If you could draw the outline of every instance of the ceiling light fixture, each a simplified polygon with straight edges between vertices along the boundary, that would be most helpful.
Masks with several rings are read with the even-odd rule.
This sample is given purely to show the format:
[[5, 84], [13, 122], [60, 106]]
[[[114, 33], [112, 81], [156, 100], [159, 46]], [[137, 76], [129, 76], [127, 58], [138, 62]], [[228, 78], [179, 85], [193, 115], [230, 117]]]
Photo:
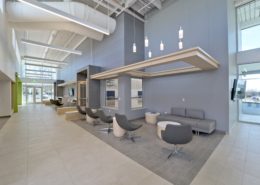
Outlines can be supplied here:
[[152, 57], [152, 53], [151, 50], [149, 50], [148, 55], [149, 59], [150, 58]]
[[38, 46], [42, 47], [46, 47], [52, 49], [66, 52], [75, 54], [80, 55], [82, 55], [82, 52], [81, 51], [73, 50], [66, 48], [52, 45], [43, 43], [30, 40], [25, 39], [21, 39], [21, 42], [27, 44]]
[[136, 53], [136, 44], [134, 42], [133, 47], [133, 52]]
[[44, 65], [33, 64], [29, 63], [25, 63], [24, 65], [33, 66], [47, 68], [55, 68], [53, 69], [61, 70], [62, 68], [61, 67], [57, 67]]
[[164, 50], [164, 45], [162, 41], [161, 40], [160, 46], [160, 50]]
[[49, 73], [55, 73], [57, 72], [51, 71], [38, 70], [26, 69], [26, 71], [36, 72]]
[[134, 39], [133, 48], [133, 52], [136, 53], [137, 47], [136, 49], [135, 38], [135, 15], [134, 18]]
[[183, 39], [183, 32], [182, 27], [180, 27], [179, 34], [179, 39]]
[[109, 35], [110, 34], [109, 30], [108, 30], [104, 28], [87, 21], [79, 18], [70, 14], [55, 8], [45, 4], [37, 1], [35, 0], [19, 0], [19, 1], [24, 3], [42, 10], [55, 15], [63, 18], [76, 23], [94, 30], [104, 34]]
[[48, 63], [61, 64], [66, 65], [70, 65], [66, 62], [65, 62], [54, 60], [42, 58], [33, 57], [29, 56], [25, 56], [21, 59], [29, 60], [38, 61]]
[[149, 41], [147, 35], [145, 38], [145, 47], [148, 47], [149, 45]]
[[183, 44], [181, 39], [180, 38], [179, 45], [179, 49], [182, 49], [183, 48]]
[[163, 23], [162, 14], [162, 10], [160, 10], [161, 24], [161, 37], [160, 50], [163, 51], [164, 49], [164, 45], [162, 40], [163, 34], [163, 29], [162, 31]]

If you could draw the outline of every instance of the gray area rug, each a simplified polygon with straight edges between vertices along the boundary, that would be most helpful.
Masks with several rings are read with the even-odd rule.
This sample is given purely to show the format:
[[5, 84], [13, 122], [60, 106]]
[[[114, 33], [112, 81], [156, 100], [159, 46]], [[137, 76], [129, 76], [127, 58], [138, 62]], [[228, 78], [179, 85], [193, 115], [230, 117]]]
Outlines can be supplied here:
[[163, 178], [167, 180], [175, 185], [189, 185], [198, 173], [215, 149], [223, 138], [225, 133], [214, 132], [210, 135], [206, 134], [199, 136], [194, 135], [193, 140], [189, 143], [185, 145], [177, 146], [179, 147], [183, 147], [182, 152], [188, 155], [193, 158], [190, 162], [186, 157], [179, 155], [173, 156], [168, 162], [167, 159], [171, 152], [161, 148], [169, 148], [173, 149], [174, 146], [166, 143], [158, 137], [157, 132], [157, 125], [151, 125], [146, 123], [144, 119], [139, 119], [132, 122], [138, 123], [144, 125], [138, 130], [133, 132], [134, 135], [139, 135], [142, 137], [135, 139], [135, 143], [129, 140], [124, 139], [120, 141], [120, 138], [115, 137], [113, 133], [107, 134], [99, 131], [99, 129], [103, 128], [108, 126], [108, 124], [99, 125], [94, 127], [90, 124], [85, 121], [77, 120], [72, 121], [76, 124], [89, 132], [111, 146], [117, 150], [130, 158]]

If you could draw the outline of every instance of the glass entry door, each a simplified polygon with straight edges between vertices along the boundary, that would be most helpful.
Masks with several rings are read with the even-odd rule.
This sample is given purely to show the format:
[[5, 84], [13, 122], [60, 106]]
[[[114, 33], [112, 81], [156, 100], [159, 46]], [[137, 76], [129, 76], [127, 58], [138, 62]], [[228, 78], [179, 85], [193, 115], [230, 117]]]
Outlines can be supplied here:
[[27, 104], [42, 103], [42, 88], [40, 87], [26, 87], [26, 102]]

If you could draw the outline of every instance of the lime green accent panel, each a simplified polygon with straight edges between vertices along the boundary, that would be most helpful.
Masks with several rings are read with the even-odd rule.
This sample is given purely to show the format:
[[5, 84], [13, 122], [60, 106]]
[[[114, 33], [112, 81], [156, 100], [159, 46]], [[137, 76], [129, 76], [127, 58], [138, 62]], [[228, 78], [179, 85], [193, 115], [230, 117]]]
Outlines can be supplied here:
[[17, 73], [16, 74], [16, 82], [14, 84], [14, 88], [13, 86], [14, 93], [13, 91], [14, 95], [13, 93], [14, 99], [14, 113], [18, 112], [18, 84], [20, 80]]
[[18, 82], [18, 105], [22, 105], [22, 82]]

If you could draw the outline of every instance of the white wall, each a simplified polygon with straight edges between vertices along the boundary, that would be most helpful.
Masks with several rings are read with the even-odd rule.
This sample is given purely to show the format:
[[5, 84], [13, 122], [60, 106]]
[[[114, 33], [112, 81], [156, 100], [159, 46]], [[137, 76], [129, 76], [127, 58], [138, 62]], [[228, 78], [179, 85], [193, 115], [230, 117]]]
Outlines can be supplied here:
[[0, 117], [5, 116], [10, 116], [11, 114], [11, 92], [10, 94], [11, 90], [11, 81], [9, 80], [0, 80]]
[[16, 56], [15, 51], [12, 44], [12, 30], [9, 26], [9, 24], [6, 20], [6, 16], [7, 12], [5, 10], [5, 2], [4, 0], [0, 0], [0, 7], [2, 7], [0, 13], [0, 70], [13, 81], [15, 81], [15, 72], [19, 72], [19, 63]]

